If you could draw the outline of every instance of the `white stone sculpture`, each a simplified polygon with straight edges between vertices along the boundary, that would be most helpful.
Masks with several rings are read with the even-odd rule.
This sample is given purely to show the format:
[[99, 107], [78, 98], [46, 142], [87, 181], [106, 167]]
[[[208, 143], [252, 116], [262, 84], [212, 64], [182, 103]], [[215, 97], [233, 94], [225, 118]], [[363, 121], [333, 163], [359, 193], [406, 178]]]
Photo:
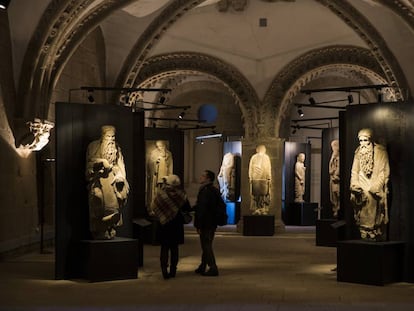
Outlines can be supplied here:
[[388, 214], [388, 206], [387, 202], [388, 196], [388, 183], [390, 171], [388, 158], [388, 154], [385, 147], [373, 141], [373, 131], [368, 128], [359, 130], [358, 135], [359, 145], [355, 151], [351, 174], [350, 188], [351, 192], [351, 202], [354, 208], [354, 217], [360, 232], [361, 238], [366, 240], [383, 241], [387, 239], [386, 233], [387, 225], [389, 221]]
[[122, 211], [126, 204], [129, 191], [129, 185], [127, 180], [124, 159], [121, 149], [115, 139], [116, 128], [108, 124], [101, 127], [101, 139], [93, 141], [88, 145], [86, 159], [86, 178], [88, 182], [89, 198], [89, 222], [90, 230], [93, 239], [113, 239], [116, 235], [116, 227], [123, 225], [122, 215]]
[[51, 130], [54, 126], [54, 123], [46, 120], [43, 121], [37, 118], [35, 118], [33, 122], [31, 121], [27, 123], [31, 132], [32, 140], [29, 144], [21, 144], [18, 149], [23, 149], [33, 151], [39, 151], [48, 144]]
[[150, 215], [154, 214], [151, 209], [152, 202], [155, 197], [158, 188], [162, 185], [163, 181], [163, 177], [168, 176], [173, 174], [173, 157], [171, 152], [167, 148], [167, 142], [162, 140], [158, 140], [149, 147], [147, 155], [146, 163], [146, 176], [147, 180], [146, 185], [146, 196], [147, 208]]
[[220, 189], [221, 194], [224, 201], [234, 201], [235, 197], [235, 175], [234, 156], [231, 152], [224, 154], [221, 167], [217, 177], [219, 183]]
[[306, 180], [306, 168], [304, 164], [305, 160], [305, 156], [306, 157], [304, 153], [299, 153], [296, 158], [295, 168], [294, 172], [295, 176], [295, 195], [294, 202], [297, 203], [303, 203], [304, 201], [305, 188]]
[[256, 153], [251, 158], [249, 164], [249, 176], [251, 199], [250, 209], [253, 215], [267, 215], [269, 211], [270, 201], [271, 168], [271, 162], [269, 157], [266, 153], [266, 147], [263, 145], [258, 145], [256, 149]]
[[331, 143], [332, 154], [329, 163], [330, 188], [330, 200], [332, 207], [333, 218], [338, 216], [338, 212], [340, 208], [340, 167], [339, 144], [339, 140], [333, 140]]

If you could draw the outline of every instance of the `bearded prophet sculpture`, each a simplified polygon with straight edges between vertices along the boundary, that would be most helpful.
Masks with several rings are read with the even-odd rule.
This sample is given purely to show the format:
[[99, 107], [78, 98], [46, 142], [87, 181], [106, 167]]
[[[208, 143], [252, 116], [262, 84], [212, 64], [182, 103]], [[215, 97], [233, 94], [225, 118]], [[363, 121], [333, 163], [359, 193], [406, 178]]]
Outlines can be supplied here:
[[386, 241], [387, 225], [389, 221], [388, 214], [388, 184], [390, 172], [388, 154], [385, 147], [373, 141], [373, 130], [366, 128], [359, 130], [358, 135], [359, 145], [355, 151], [351, 173], [351, 179], [350, 184], [351, 196], [350, 200], [354, 209], [354, 217], [362, 239], [374, 241]]
[[120, 146], [116, 143], [115, 136], [116, 130], [114, 126], [108, 125], [104, 125], [101, 129], [101, 138], [92, 142], [88, 145], [86, 157], [86, 178], [88, 182], [89, 220], [89, 228], [93, 239], [98, 240], [113, 239], [116, 235], [116, 228], [123, 224], [122, 211], [126, 204], [129, 192], [129, 185], [127, 180], [124, 159]]

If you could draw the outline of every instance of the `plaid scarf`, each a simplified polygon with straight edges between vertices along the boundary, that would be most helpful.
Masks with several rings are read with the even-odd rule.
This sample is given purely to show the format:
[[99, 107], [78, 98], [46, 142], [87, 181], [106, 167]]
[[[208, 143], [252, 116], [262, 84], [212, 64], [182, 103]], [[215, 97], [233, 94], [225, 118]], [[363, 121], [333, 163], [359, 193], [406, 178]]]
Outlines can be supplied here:
[[154, 212], [156, 217], [158, 217], [161, 224], [164, 224], [172, 220], [177, 214], [180, 208], [183, 206], [187, 199], [187, 195], [184, 191], [180, 189], [167, 186], [165, 189], [159, 189], [155, 198], [152, 204], [152, 208]]

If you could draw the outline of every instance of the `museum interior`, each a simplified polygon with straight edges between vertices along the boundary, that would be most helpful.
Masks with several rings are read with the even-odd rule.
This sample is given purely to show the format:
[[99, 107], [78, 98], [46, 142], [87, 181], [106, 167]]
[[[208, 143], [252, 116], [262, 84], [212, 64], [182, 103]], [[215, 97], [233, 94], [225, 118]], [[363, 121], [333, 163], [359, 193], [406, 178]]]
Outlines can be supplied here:
[[[414, 184], [414, 101], [414, 0], [0, 0], [0, 163], [1, 167], [0, 210], [0, 310], [277, 310], [412, 310], [414, 303], [414, 212], [409, 202]], [[205, 278], [194, 273], [201, 256], [198, 234], [191, 221], [185, 226], [185, 241], [181, 248], [176, 279], [164, 281], [160, 273], [159, 242], [160, 220], [155, 215], [153, 201], [170, 175], [178, 175], [191, 205], [196, 205], [201, 176], [207, 169], [215, 173], [215, 183], [227, 208], [227, 224], [217, 227], [214, 246], [220, 273], [217, 278]]]

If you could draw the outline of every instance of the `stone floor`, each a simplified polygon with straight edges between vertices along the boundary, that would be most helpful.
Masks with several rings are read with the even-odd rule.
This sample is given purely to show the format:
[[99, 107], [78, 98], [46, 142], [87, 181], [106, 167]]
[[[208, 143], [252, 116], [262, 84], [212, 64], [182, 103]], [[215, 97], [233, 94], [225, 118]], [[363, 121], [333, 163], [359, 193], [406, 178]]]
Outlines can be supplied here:
[[137, 279], [93, 283], [82, 280], [54, 280], [54, 256], [52, 252], [48, 254], [34, 253], [0, 262], [0, 310], [63, 310], [67, 311], [80, 310], [119, 310], [123, 311], [144, 310], [196, 310], [200, 311], [215, 310], [281, 310], [385, 310], [389, 311], [414, 310], [414, 283], [396, 283], [383, 286], [377, 286], [340, 282], [336, 280], [336, 248], [315, 246], [315, 227], [288, 227], [285, 233], [269, 237], [255, 237], [243, 236], [237, 232], [233, 226], [221, 227], [215, 240], [215, 252], [220, 271], [220, 277], [205, 277], [195, 274], [194, 270], [198, 265], [200, 252], [197, 235], [191, 227], [186, 227], [186, 243], [180, 247], [180, 260], [177, 277], [169, 280], [162, 279], [159, 267], [158, 246], [144, 245], [144, 266], [139, 270]]

